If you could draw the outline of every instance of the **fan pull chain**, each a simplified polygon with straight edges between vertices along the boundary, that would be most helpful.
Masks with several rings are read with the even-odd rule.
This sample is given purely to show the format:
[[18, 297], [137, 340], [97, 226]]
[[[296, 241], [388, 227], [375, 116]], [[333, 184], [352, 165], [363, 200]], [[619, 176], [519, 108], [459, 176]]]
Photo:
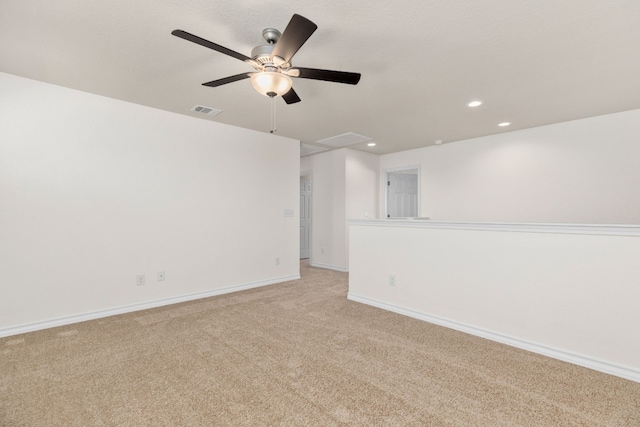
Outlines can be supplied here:
[[275, 97], [271, 97], [271, 128], [270, 133], [274, 133], [277, 130], [276, 125], [276, 97], [274, 96]]

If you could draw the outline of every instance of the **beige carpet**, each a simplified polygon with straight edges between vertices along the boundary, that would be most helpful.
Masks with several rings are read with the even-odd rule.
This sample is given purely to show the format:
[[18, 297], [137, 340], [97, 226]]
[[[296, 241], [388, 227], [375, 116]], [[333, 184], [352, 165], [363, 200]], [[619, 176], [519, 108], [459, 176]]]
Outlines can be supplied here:
[[347, 274], [312, 268], [303, 263], [300, 280], [243, 292], [0, 339], [0, 426], [338, 426], [640, 426], [640, 384], [603, 374], [346, 300]]

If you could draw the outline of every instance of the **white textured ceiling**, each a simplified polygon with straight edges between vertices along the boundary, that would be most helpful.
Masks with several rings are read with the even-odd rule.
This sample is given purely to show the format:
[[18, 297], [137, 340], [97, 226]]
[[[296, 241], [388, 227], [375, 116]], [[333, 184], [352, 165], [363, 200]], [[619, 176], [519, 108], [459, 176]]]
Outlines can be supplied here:
[[[430, 145], [439, 138], [446, 142], [640, 108], [640, 0], [408, 0], [395, 2], [363, 0], [286, 1], [278, 0], [0, 0], [0, 71], [191, 116], [267, 132], [270, 127], [270, 100], [254, 91], [248, 80], [210, 89], [200, 83], [252, 70], [247, 64], [170, 35], [172, 29], [182, 29], [249, 56], [255, 45], [263, 44], [262, 28], [273, 27], [283, 30], [294, 12], [314, 21], [319, 27], [292, 60], [294, 66], [361, 72], [363, 77], [357, 86], [294, 78], [294, 87], [303, 102], [289, 105], [278, 99], [278, 134], [310, 143], [352, 131], [372, 138], [378, 145], [355, 144], [354, 148], [381, 154]], [[213, 118], [189, 111], [197, 104], [224, 110]], [[476, 98], [485, 103], [473, 110], [465, 105]], [[502, 120], [513, 124], [505, 129], [496, 126]]]

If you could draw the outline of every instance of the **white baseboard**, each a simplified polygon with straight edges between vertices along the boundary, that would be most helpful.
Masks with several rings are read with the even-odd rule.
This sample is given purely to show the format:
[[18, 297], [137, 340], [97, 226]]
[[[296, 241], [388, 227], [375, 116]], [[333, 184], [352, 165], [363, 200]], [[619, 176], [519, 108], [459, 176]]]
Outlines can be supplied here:
[[313, 262], [309, 261], [309, 265], [312, 267], [327, 269], [336, 271], [341, 272], [345, 272], [345, 273], [349, 272], [349, 268], [347, 267], [343, 267], [332, 265]]
[[260, 281], [231, 286], [203, 292], [174, 297], [140, 303], [87, 313], [46, 320], [32, 323], [4, 328], [0, 328], [0, 338], [61, 326], [127, 313], [195, 300], [225, 294], [256, 288], [288, 281], [300, 279], [300, 274]]
[[469, 325], [461, 323], [394, 305], [360, 296], [352, 293], [348, 293], [348, 299], [357, 302], [365, 304], [449, 328], [494, 341], [529, 351], [577, 365], [640, 383], [640, 370], [599, 360], [586, 356], [572, 353], [531, 342]]

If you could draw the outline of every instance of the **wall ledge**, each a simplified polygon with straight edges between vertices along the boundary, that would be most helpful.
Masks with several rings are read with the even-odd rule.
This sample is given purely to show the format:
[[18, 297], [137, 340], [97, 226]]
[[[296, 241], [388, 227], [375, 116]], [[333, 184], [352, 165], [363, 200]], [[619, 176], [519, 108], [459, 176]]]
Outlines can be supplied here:
[[640, 371], [634, 369], [581, 355], [545, 346], [529, 341], [520, 339], [481, 328], [453, 321], [443, 318], [365, 297], [349, 292], [347, 298], [352, 301], [361, 303], [445, 327], [532, 352], [615, 376], [640, 383]]
[[396, 227], [411, 228], [444, 229], [464, 230], [487, 231], [516, 232], [539, 233], [598, 235], [625, 236], [640, 236], [640, 225], [595, 224], [545, 223], [512, 223], [439, 221], [416, 218], [418, 219], [355, 219], [349, 220], [349, 226], [356, 226]]
[[5, 328], [0, 328], [0, 338], [46, 329], [112, 316], [175, 304], [200, 299], [256, 288], [288, 281], [300, 279], [300, 274], [287, 276], [267, 280], [231, 286], [213, 290], [180, 296], [151, 301], [118, 307], [81, 314], [68, 316]]

